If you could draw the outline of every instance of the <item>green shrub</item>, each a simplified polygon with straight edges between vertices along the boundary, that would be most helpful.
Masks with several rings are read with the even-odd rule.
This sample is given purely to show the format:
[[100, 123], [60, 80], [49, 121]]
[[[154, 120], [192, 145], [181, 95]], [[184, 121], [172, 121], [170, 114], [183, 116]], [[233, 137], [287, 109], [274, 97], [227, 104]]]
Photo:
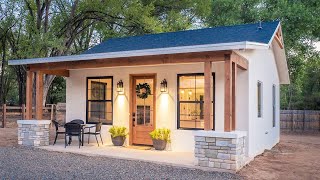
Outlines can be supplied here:
[[120, 136], [124, 137], [127, 136], [128, 133], [126, 131], [126, 127], [118, 126], [114, 126], [110, 128], [109, 131], [109, 132], [113, 138]]
[[151, 138], [153, 139], [162, 140], [166, 140], [164, 141], [169, 142], [171, 141], [170, 138], [170, 133], [171, 133], [170, 129], [164, 128], [159, 128], [157, 129], [156, 129], [150, 133]]

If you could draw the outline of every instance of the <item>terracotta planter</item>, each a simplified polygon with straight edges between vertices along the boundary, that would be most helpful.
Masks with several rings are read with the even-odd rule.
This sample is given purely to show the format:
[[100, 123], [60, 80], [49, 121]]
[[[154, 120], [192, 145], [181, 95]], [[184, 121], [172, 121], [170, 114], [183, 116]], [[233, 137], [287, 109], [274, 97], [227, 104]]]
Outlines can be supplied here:
[[157, 150], [164, 150], [166, 148], [167, 142], [164, 140], [162, 140], [152, 139], [153, 143], [153, 147]]
[[116, 136], [118, 137], [113, 137], [115, 138], [111, 137], [113, 145], [116, 146], [123, 146], [124, 143], [126, 138], [125, 136]]

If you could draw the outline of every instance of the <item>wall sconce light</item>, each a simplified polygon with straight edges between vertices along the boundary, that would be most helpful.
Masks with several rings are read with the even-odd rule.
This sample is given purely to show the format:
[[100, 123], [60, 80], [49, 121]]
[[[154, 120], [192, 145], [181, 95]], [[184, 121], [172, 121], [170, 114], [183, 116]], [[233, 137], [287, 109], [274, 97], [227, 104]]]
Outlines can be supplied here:
[[124, 92], [123, 82], [121, 79], [119, 82], [118, 80], [117, 87], [117, 91], [119, 94], [123, 94]]
[[166, 79], [163, 79], [160, 84], [160, 89], [161, 93], [166, 92], [167, 92], [167, 83]]

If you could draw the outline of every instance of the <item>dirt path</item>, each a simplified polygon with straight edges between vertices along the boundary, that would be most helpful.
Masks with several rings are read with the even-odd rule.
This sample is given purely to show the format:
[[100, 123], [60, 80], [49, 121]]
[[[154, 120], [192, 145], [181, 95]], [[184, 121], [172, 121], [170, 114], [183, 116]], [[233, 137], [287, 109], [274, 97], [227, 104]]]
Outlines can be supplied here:
[[8, 147], [17, 146], [18, 142], [17, 137], [17, 128], [0, 128], [0, 147]]
[[239, 174], [249, 179], [292, 179], [296, 180], [299, 179], [303, 180], [316, 179], [320, 179], [320, 134], [307, 135], [295, 134], [282, 134], [280, 143], [271, 150], [266, 152], [259, 156], [247, 166], [241, 170]]

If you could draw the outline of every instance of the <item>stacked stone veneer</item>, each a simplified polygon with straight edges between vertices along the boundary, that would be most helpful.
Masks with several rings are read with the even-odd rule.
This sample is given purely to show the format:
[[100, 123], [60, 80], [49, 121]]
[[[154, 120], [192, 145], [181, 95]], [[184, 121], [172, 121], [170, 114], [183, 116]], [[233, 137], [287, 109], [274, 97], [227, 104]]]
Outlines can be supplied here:
[[214, 132], [211, 136], [201, 135], [195, 135], [195, 156], [197, 166], [213, 168], [228, 171], [237, 171], [242, 168], [245, 164], [246, 158], [246, 147], [245, 136], [230, 136], [228, 135], [224, 136], [220, 134], [218, 137], [214, 137], [215, 136]]
[[49, 128], [51, 121], [49, 120], [19, 120], [17, 121], [18, 125], [18, 143], [19, 145], [32, 146], [45, 146], [49, 145]]

